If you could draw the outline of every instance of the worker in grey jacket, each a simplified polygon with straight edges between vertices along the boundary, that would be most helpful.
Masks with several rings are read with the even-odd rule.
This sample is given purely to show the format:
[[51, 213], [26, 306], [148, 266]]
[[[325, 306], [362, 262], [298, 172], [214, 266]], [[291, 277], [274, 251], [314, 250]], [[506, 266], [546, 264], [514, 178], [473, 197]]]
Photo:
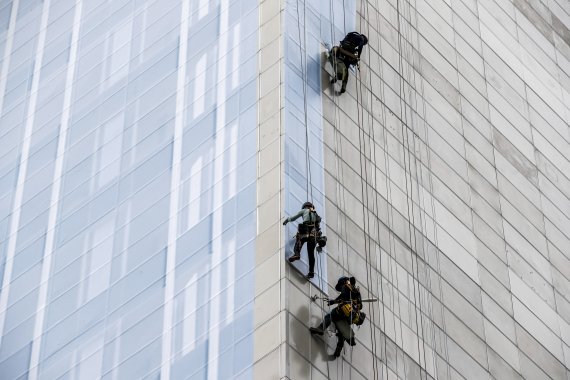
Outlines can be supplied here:
[[298, 231], [296, 235], [296, 240], [294, 248], [294, 254], [288, 259], [291, 263], [300, 259], [300, 255], [303, 244], [307, 241], [307, 250], [309, 258], [309, 272], [307, 276], [309, 279], [314, 277], [314, 269], [315, 261], [314, 250], [318, 243], [319, 247], [319, 252], [326, 244], [326, 237], [322, 235], [320, 228], [321, 217], [316, 213], [314, 205], [310, 202], [305, 202], [299, 212], [292, 216], [285, 219], [283, 225], [302, 217], [303, 222], [298, 225]]

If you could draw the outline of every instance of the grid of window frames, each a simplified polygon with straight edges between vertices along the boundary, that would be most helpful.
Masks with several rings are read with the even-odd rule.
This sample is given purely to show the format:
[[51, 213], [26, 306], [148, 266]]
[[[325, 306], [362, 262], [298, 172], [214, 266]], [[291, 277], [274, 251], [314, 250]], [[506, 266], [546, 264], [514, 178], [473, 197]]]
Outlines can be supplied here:
[[253, 355], [253, 268], [254, 264], [257, 97], [258, 4], [256, 0], [17, 0], [0, 2], [0, 280], [0, 373], [7, 378], [155, 378], [166, 375], [172, 378], [250, 378]]

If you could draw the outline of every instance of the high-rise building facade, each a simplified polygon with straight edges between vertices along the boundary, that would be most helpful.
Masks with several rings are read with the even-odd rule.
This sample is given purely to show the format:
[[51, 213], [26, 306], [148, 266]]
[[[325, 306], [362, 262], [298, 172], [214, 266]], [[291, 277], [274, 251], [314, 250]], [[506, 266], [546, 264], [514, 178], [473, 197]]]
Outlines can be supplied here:
[[28, 378], [217, 378], [248, 377], [252, 363], [253, 299], [256, 183], [258, 7], [257, 1], [76, 1], [66, 0], [24, 1], [3, 1], [2, 9], [1, 143], [2, 147], [2, 265], [0, 377], [5, 379]]
[[[0, 376], [7, 379], [483, 379], [570, 379], [570, 37], [570, 6], [564, 0], [112, 0], [5, 0], [0, 3]], [[308, 331], [330, 310], [322, 298], [337, 296], [333, 287], [341, 275], [355, 276], [364, 297], [378, 300], [365, 304], [366, 322], [356, 330], [356, 346], [346, 345], [339, 359], [330, 358], [337, 336], [312, 337]], [[293, 265], [285, 260], [291, 253], [296, 224], [281, 225], [309, 199], [316, 205], [328, 243], [316, 259], [316, 278], [307, 281], [307, 255]], [[369, 36], [358, 68], [351, 68], [347, 92], [341, 95], [330, 81], [327, 51], [353, 29]]]

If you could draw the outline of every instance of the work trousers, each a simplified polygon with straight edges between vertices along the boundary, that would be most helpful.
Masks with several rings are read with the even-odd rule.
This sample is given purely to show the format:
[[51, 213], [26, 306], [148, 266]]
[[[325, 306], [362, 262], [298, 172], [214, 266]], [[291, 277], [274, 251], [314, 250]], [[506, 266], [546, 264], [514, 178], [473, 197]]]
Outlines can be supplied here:
[[321, 324], [317, 327], [325, 331], [332, 322], [337, 322], [347, 318], [336, 308], [330, 312], [325, 315], [323, 320]]
[[344, 344], [345, 339], [351, 345], [355, 345], [354, 338], [354, 333], [349, 323], [343, 313], [336, 308], [329, 312], [331, 313], [326, 314], [322, 322], [318, 327], [324, 331], [333, 321], [337, 330], [337, 350], [339, 353]]
[[337, 79], [342, 81], [341, 88], [342, 93], [343, 92], [347, 90], [346, 89], [348, 78], [348, 69], [345, 63], [341, 60], [336, 60], [336, 77]]
[[317, 242], [316, 241], [316, 234], [314, 233], [305, 234], [297, 233], [296, 238], [294, 249], [294, 255], [299, 256], [303, 245], [306, 241], [307, 245], [307, 250], [309, 261], [309, 272], [314, 273], [315, 257], [314, 253]]
[[341, 59], [337, 58], [335, 54], [335, 48], [332, 49], [330, 57], [331, 63], [335, 72], [335, 78], [342, 81], [341, 90], [342, 92], [346, 91], [346, 88], [349, 74], [348, 67], [345, 62]]

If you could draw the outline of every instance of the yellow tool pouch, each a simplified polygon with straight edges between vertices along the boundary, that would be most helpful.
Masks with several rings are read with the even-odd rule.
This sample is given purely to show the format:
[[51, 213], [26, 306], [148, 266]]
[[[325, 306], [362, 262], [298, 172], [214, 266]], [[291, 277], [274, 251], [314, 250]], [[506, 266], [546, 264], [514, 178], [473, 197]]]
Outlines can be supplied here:
[[340, 306], [339, 307], [342, 312], [346, 317], [350, 317], [352, 312], [352, 305], [349, 303], [347, 303]]
[[339, 308], [343, 315], [344, 315], [349, 319], [351, 323], [357, 323], [360, 319], [360, 311], [357, 309], [353, 309], [353, 307], [352, 303], [345, 303], [347, 304], [340, 305]]
[[354, 312], [353, 314], [351, 323], [354, 324], [358, 324], [360, 320], [360, 312], [356, 311], [358, 312]]

